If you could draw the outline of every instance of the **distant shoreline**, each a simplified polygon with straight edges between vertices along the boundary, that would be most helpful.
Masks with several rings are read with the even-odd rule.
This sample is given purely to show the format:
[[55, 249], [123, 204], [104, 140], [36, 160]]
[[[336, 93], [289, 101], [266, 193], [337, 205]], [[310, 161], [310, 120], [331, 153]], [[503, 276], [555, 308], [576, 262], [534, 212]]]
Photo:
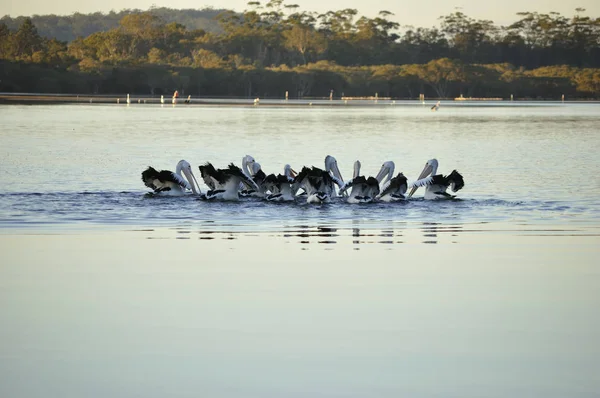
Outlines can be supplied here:
[[[290, 106], [373, 106], [377, 105], [384, 106], [396, 105], [415, 106], [432, 104], [439, 100], [443, 101], [442, 105], [452, 105], [457, 106], [476, 103], [480, 105], [493, 105], [490, 103], [500, 103], [504, 105], [515, 104], [526, 102], [553, 103], [600, 103], [598, 99], [575, 99], [571, 100], [530, 98], [505, 99], [499, 98], [449, 99], [429, 98], [423, 102], [417, 99], [406, 98], [402, 99], [382, 98], [348, 97], [328, 99], [322, 97], [284, 100], [284, 98], [267, 98], [261, 99], [229, 97], [225, 98], [191, 97], [189, 103], [186, 98], [179, 97], [175, 105], [185, 106], [189, 105], [244, 106], [277, 106], [281, 107]], [[41, 94], [31, 93], [0, 93], [0, 105], [28, 105], [101, 104], [127, 105], [127, 95], [120, 94], [108, 95]], [[171, 98], [164, 97], [161, 104], [161, 97], [139, 95], [141, 96], [130, 96], [130, 105], [174, 105]]]

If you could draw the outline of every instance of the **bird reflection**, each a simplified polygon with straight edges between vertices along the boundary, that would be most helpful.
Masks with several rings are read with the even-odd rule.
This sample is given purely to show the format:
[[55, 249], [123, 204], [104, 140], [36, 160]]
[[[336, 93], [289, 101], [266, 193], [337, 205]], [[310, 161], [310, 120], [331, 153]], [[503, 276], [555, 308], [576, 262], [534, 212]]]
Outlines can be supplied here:
[[256, 240], [262, 244], [274, 244], [283, 243], [308, 248], [316, 248], [320, 246], [322, 250], [328, 250], [335, 247], [339, 249], [350, 246], [354, 250], [373, 249], [375, 245], [387, 245], [386, 250], [393, 250], [394, 245], [412, 241], [424, 244], [453, 243], [458, 243], [461, 232], [474, 232], [470, 228], [464, 229], [464, 225], [458, 224], [451, 225], [435, 222], [423, 222], [419, 224], [388, 222], [384, 228], [376, 228], [372, 220], [365, 220], [354, 219], [341, 227], [330, 223], [308, 223], [283, 225], [267, 231], [245, 230], [234, 225], [204, 225], [197, 229], [192, 225], [187, 225], [170, 228], [167, 236], [151, 229], [143, 231], [148, 234], [148, 239], [189, 239], [195, 236], [200, 240], [225, 241], [239, 240], [243, 241]]
[[[301, 238], [298, 243], [305, 245], [315, 244], [313, 243], [322, 244], [334, 244], [338, 243], [338, 229], [325, 225], [309, 226], [311, 225], [297, 225], [295, 226], [286, 226], [285, 231], [282, 236], [286, 238], [292, 238], [296, 237]], [[333, 238], [331, 239], [322, 239], [324, 238]], [[286, 242], [290, 243], [292, 242], [288, 241]]]
[[360, 250], [359, 246], [362, 244], [373, 244], [371, 243], [388, 244], [403, 243], [403, 240], [394, 240], [394, 238], [403, 236], [401, 230], [392, 228], [379, 231], [368, 228], [363, 228], [361, 231], [360, 224], [360, 220], [353, 220], [352, 237], [352, 243], [355, 245], [354, 250]]
[[438, 243], [437, 239], [438, 235], [437, 236], [438, 228], [438, 223], [425, 222], [424, 224], [423, 222], [421, 229], [422, 229], [424, 238], [427, 238], [421, 243], [432, 244], [436, 244]]

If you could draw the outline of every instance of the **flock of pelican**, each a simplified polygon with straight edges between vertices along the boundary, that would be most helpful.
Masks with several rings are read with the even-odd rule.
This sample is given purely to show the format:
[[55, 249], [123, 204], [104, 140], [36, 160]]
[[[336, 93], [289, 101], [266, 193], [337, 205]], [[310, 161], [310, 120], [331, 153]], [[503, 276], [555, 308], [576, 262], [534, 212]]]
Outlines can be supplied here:
[[304, 200], [308, 203], [330, 203], [332, 199], [340, 197], [349, 203], [394, 202], [411, 198], [419, 187], [425, 187], [424, 199], [450, 199], [455, 197], [446, 192], [449, 187], [453, 193], [463, 188], [464, 184], [462, 175], [455, 170], [445, 176], [437, 173], [438, 162], [435, 158], [427, 161], [423, 170], [417, 179], [409, 185], [402, 171], [394, 176], [395, 164], [391, 161], [384, 162], [376, 177], [360, 175], [361, 162], [357, 160], [354, 164], [353, 179], [344, 181], [338, 167], [336, 159], [332, 156], [326, 156], [323, 169], [315, 167], [304, 167], [298, 173], [286, 164], [282, 174], [265, 174], [260, 165], [252, 156], [246, 155], [242, 160], [242, 168], [231, 163], [227, 168], [217, 169], [209, 162], [199, 166], [200, 175], [209, 190], [203, 193], [195, 177], [190, 164], [184, 160], [179, 161], [174, 172], [166, 170], [159, 171], [149, 166], [142, 174], [142, 182], [156, 194], [181, 195], [190, 190], [204, 200], [215, 200], [236, 201], [243, 197], [256, 197], [271, 201], [289, 201]]

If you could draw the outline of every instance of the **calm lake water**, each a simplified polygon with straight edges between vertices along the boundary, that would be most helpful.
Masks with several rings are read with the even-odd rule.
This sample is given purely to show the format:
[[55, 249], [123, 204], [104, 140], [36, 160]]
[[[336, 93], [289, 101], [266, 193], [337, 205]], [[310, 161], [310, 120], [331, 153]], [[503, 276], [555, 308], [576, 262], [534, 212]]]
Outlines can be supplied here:
[[[0, 229], [0, 396], [13, 397], [366, 397], [598, 397], [600, 369], [600, 177], [600, 104], [522, 103], [444, 104], [434, 113], [429, 105], [389, 104], [376, 106], [302, 106], [288, 107], [113, 105], [0, 106]], [[457, 169], [466, 179], [458, 201], [435, 202], [421, 200], [422, 188], [411, 201], [392, 204], [352, 205], [340, 202], [320, 206], [243, 200], [238, 203], [206, 203], [192, 197], [151, 197], [139, 177], [147, 166], [173, 170], [180, 159], [189, 160], [194, 170], [206, 160], [221, 168], [251, 154], [267, 173], [282, 172], [284, 164], [323, 166], [325, 155], [335, 155], [344, 179], [351, 179], [353, 162], [359, 158], [365, 175], [375, 175], [384, 161], [391, 160], [412, 182], [429, 158], [438, 158], [443, 175]]]

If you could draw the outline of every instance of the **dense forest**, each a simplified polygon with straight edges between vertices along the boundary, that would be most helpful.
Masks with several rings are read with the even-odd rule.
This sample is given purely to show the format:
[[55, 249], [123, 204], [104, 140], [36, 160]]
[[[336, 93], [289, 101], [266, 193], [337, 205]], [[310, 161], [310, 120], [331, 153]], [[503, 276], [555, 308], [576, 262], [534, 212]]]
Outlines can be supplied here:
[[[86, 37], [94, 33], [111, 30], [119, 27], [121, 19], [130, 14], [140, 14], [144, 11], [125, 9], [118, 12], [112, 11], [106, 14], [98, 12], [90, 14], [75, 13], [69, 16], [47, 15], [35, 15], [29, 18], [36, 27], [40, 36], [44, 38], [70, 42], [79, 37]], [[185, 26], [189, 29], [201, 29], [211, 32], [219, 32], [219, 25], [215, 18], [220, 13], [227, 10], [217, 10], [208, 8], [200, 10], [192, 9], [184, 9], [178, 10], [166, 8], [152, 8], [149, 12], [158, 17], [165, 23], [176, 22]], [[22, 16], [14, 18], [5, 16], [0, 19], [0, 24], [4, 24], [11, 30], [16, 31], [23, 23], [27, 17]]]
[[[282, 0], [272, 0], [264, 6], [257, 2], [248, 3], [250, 9], [240, 13], [230, 11], [214, 12], [213, 24], [199, 30], [195, 16], [207, 17], [207, 9], [194, 14], [188, 10], [152, 9], [148, 11], [126, 10], [119, 13], [82, 15], [76, 14], [70, 17], [37, 16], [35, 20], [45, 26], [43, 36], [32, 18], [4, 19], [0, 23], [0, 92], [87, 93], [101, 94], [124, 93], [155, 95], [170, 93], [176, 89], [185, 94], [208, 96], [239, 96], [280, 97], [288, 90], [291, 97], [326, 96], [334, 89], [335, 95], [362, 96], [375, 94], [397, 98], [417, 98], [421, 93], [429, 97], [479, 97], [558, 98], [563, 94], [571, 98], [600, 98], [600, 18], [589, 18], [581, 8], [570, 18], [554, 13], [522, 12], [512, 25], [499, 27], [487, 20], [475, 20], [460, 12], [440, 17], [440, 26], [431, 28], [401, 27], [386, 10], [374, 18], [359, 16], [357, 10], [347, 9], [319, 14], [300, 10], [297, 5], [285, 5]], [[48, 36], [48, 32], [60, 32], [59, 23], [63, 26], [63, 35]], [[107, 22], [119, 17], [118, 24], [114, 27]], [[66, 31], [79, 35], [71, 41]]]

